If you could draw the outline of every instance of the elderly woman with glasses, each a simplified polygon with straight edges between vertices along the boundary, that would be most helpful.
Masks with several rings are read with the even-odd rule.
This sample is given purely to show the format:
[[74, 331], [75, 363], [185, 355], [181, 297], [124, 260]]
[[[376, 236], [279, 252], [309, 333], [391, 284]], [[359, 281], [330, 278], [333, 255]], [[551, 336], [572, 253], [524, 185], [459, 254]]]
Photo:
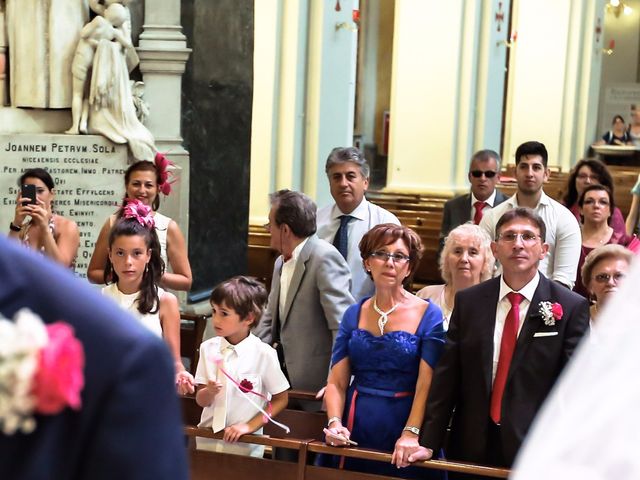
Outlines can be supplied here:
[[411, 467], [401, 470], [395, 468], [408, 466], [408, 450], [417, 447], [433, 370], [441, 354], [445, 336], [442, 324], [442, 312], [437, 305], [414, 296], [405, 289], [421, 258], [422, 246], [419, 236], [409, 228], [393, 224], [381, 224], [370, 230], [362, 239], [359, 245], [364, 267], [373, 280], [375, 291], [373, 297], [363, 299], [345, 312], [333, 350], [331, 368], [325, 395], [329, 427], [325, 431], [327, 444], [346, 447], [353, 442], [364, 448], [393, 452], [391, 464], [387, 464], [345, 457], [322, 457], [321, 463], [357, 471], [409, 478], [441, 478], [439, 473]]
[[612, 294], [616, 292], [627, 273], [633, 258], [633, 253], [622, 246], [613, 244], [596, 248], [587, 255], [581, 270], [582, 281], [586, 287], [592, 300], [591, 313], [591, 317], [592, 321], [596, 319], [599, 311], [605, 304]]
[[467, 223], [454, 228], [446, 238], [439, 260], [439, 268], [445, 284], [427, 286], [418, 292], [417, 296], [437, 304], [443, 310], [443, 329], [448, 330], [449, 320], [454, 307], [455, 296], [458, 291], [477, 284], [492, 277], [495, 261], [494, 257], [491, 251], [491, 240], [487, 233], [477, 225]]

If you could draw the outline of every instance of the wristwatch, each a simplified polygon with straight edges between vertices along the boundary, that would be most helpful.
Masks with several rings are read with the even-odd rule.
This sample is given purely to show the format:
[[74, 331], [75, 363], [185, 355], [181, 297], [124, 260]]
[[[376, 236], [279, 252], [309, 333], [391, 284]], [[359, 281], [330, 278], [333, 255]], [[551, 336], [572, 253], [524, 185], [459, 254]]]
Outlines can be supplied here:
[[412, 426], [405, 426], [403, 429], [403, 431], [408, 431], [418, 436], [420, 435], [420, 430], [418, 427]]
[[16, 232], [20, 232], [21, 231], [21, 227], [17, 226], [11, 222], [10, 221], [9, 229], [12, 231]]

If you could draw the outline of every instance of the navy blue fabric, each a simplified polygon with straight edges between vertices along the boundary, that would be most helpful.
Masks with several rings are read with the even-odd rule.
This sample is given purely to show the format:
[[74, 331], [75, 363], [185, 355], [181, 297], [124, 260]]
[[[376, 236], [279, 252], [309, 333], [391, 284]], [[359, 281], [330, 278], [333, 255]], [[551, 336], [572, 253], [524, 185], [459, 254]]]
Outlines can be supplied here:
[[35, 431], [30, 434], [0, 435], [0, 479], [22, 480], [41, 479], [54, 480], [99, 479], [188, 479], [185, 447], [180, 410], [174, 384], [173, 361], [164, 342], [151, 334], [132, 317], [83, 281], [41, 255], [10, 240], [0, 237], [0, 313], [9, 320], [21, 308], [27, 307], [48, 323], [63, 321], [71, 325], [85, 352], [85, 384], [82, 394], [82, 407], [78, 412], [67, 409], [56, 415], [35, 417], [37, 424]]
[[[348, 414], [354, 394], [354, 390], [358, 389], [353, 427], [350, 436], [360, 447], [392, 452], [410, 413], [421, 358], [433, 368], [439, 359], [446, 339], [442, 324], [442, 311], [431, 302], [414, 334], [402, 331], [391, 331], [379, 337], [357, 327], [362, 305], [366, 299], [354, 305], [345, 312], [333, 351], [332, 365], [348, 356], [354, 380], [348, 390], [342, 424], [347, 426]], [[434, 479], [444, 478], [441, 472], [412, 467], [398, 470], [394, 465], [356, 459], [345, 459], [345, 469], [409, 478]], [[339, 458], [322, 458], [323, 464], [337, 466]], [[393, 393], [403, 393], [406, 395], [393, 397]]]
[[333, 244], [336, 248], [341, 254], [345, 260], [347, 259], [348, 249], [349, 244], [348, 241], [348, 226], [349, 222], [354, 218], [349, 215], [343, 215], [339, 217], [340, 219], [340, 225], [335, 235]]

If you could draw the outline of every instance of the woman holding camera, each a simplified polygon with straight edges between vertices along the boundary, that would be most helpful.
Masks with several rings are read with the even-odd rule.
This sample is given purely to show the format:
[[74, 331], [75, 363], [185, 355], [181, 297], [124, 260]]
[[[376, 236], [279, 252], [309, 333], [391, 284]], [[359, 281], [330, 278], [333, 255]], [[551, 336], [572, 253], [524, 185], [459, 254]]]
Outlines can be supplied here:
[[52, 205], [54, 197], [54, 181], [48, 172], [40, 167], [25, 171], [19, 180], [18, 185], [22, 187], [17, 198], [14, 218], [9, 226], [9, 237], [17, 239], [27, 246], [40, 251], [57, 262], [67, 267], [73, 267], [79, 246], [79, 230], [75, 222], [53, 212]]

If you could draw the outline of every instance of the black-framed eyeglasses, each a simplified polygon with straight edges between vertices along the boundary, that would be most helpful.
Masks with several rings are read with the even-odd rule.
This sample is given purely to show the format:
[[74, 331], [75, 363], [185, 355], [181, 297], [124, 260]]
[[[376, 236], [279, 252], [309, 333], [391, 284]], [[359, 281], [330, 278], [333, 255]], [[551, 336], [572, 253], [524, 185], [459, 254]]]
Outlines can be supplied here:
[[621, 272], [617, 272], [612, 275], [606, 273], [602, 273], [598, 274], [593, 277], [595, 281], [601, 284], [607, 284], [613, 278], [615, 284], [618, 284], [618, 282], [626, 277], [626, 274]]
[[370, 257], [371, 257], [384, 262], [388, 261], [390, 258], [394, 264], [403, 264], [407, 263], [410, 259], [410, 257], [406, 255], [399, 253], [392, 253], [381, 251], [377, 251], [370, 253]]
[[524, 244], [530, 244], [536, 241], [541, 236], [531, 232], [525, 232], [521, 233], [513, 232], [506, 232], [499, 235], [498, 240], [508, 243], [515, 243], [519, 237]]
[[498, 172], [489, 170], [489, 171], [474, 170], [469, 173], [475, 178], [480, 178], [483, 174], [486, 178], [490, 179], [493, 178], [498, 174], [496, 173]]

